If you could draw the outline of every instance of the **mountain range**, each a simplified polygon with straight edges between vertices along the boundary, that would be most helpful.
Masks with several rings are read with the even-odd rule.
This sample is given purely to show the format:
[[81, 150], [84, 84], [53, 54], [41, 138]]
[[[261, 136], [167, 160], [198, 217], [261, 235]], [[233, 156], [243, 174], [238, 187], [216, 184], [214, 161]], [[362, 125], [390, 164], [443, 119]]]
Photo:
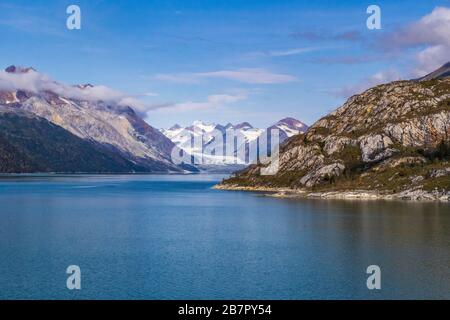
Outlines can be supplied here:
[[[277, 161], [267, 165], [253, 165], [224, 181], [217, 188], [247, 190], [277, 190], [281, 192], [292, 192], [297, 195], [341, 197], [345, 196], [360, 197], [362, 193], [370, 197], [376, 195], [409, 199], [437, 199], [450, 200], [450, 62], [423, 78], [407, 81], [397, 81], [377, 86], [349, 98], [345, 104], [333, 112], [323, 117], [311, 126], [306, 133], [297, 135], [287, 141], [281, 146]], [[271, 167], [276, 168], [273, 175], [261, 175], [262, 169], [266, 170]]]
[[98, 87], [88, 84], [69, 87], [47, 78], [32, 68], [10, 66], [4, 70], [2, 76], [3, 82], [0, 91], [0, 137], [2, 152], [1, 157], [9, 160], [1, 163], [1, 172], [157, 172], [166, 173], [173, 172], [198, 171], [191, 166], [177, 166], [171, 160], [171, 151], [176, 145], [158, 130], [146, 123], [131, 107], [102, 99], [92, 99], [93, 94], [98, 94], [106, 90], [102, 87]]
[[[299, 120], [292, 118], [284, 118], [267, 128], [255, 128], [248, 122], [244, 122], [236, 124], [229, 123], [225, 125], [213, 123], [206, 123], [202, 121], [194, 121], [191, 126], [183, 127], [177, 124], [167, 129], [161, 129], [162, 133], [180, 148], [196, 159], [202, 169], [205, 165], [220, 166], [230, 166], [230, 168], [240, 168], [235, 165], [245, 165], [253, 162], [255, 159], [249, 159], [249, 149], [252, 144], [256, 144], [258, 139], [265, 135], [270, 135], [271, 130], [278, 129], [279, 135], [279, 143], [283, 143], [286, 139], [298, 134], [306, 132], [308, 126]], [[228, 152], [224, 149], [223, 154], [212, 155], [210, 151], [216, 146], [220, 147], [227, 144], [226, 136], [227, 132], [232, 132], [233, 137], [242, 137], [233, 142], [232, 150]], [[214, 141], [220, 135], [220, 141]], [[202, 141], [198, 144], [194, 141]]]
[[[210, 147], [212, 143], [209, 136], [215, 128], [223, 132], [232, 129], [238, 131], [245, 136], [246, 142], [255, 141], [266, 129], [253, 128], [249, 123], [219, 125], [196, 122], [190, 127], [182, 128], [176, 125], [169, 129], [160, 131], [149, 125], [138, 112], [116, 93], [105, 87], [88, 84], [69, 86], [51, 79], [30, 67], [21, 67], [12, 65], [0, 73], [0, 172], [7, 173], [47, 172], [70, 173], [188, 173], [197, 172], [209, 166], [208, 170], [212, 172], [219, 162], [212, 157], [206, 166], [174, 163], [171, 153], [179, 148], [191, 153], [195, 157], [202, 156], [203, 146], [198, 150], [190, 148], [186, 139], [188, 133], [201, 133]], [[280, 129], [280, 141], [306, 130], [307, 126], [295, 119], [287, 118], [270, 127]], [[236, 166], [230, 165], [228, 170], [240, 169], [243, 165], [238, 162]], [[238, 153], [239, 147], [234, 152]]]

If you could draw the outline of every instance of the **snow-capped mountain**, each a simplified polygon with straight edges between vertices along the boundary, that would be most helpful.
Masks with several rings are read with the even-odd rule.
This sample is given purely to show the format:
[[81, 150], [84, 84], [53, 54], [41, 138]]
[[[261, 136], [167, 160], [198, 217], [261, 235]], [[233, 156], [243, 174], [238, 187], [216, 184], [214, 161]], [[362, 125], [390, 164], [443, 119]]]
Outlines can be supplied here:
[[[266, 129], [256, 128], [247, 122], [240, 123], [234, 125], [230, 123], [224, 125], [199, 121], [194, 121], [192, 125], [186, 127], [182, 127], [177, 124], [168, 129], [161, 129], [161, 132], [180, 148], [190, 155], [196, 160], [196, 164], [211, 165], [245, 165], [252, 161], [249, 157], [249, 150], [257, 141], [261, 137], [269, 132], [269, 137], [272, 129], [279, 129], [279, 143], [296, 134], [307, 132], [308, 126], [301, 122], [293, 118], [285, 118]], [[227, 141], [227, 134], [231, 132], [234, 136], [233, 141]]]
[[[264, 130], [255, 128], [246, 123], [235, 125], [229, 124], [225, 125], [205, 123], [201, 121], [194, 121], [192, 125], [183, 128], [178, 125], [175, 125], [169, 129], [161, 129], [161, 132], [180, 148], [185, 151], [190, 155], [194, 157], [196, 164], [211, 164], [215, 165], [234, 164], [245, 164], [245, 160], [241, 159], [235, 159], [236, 152], [241, 148], [243, 144], [250, 142], [256, 139]], [[211, 152], [204, 152], [210, 150], [216, 147], [221, 148], [227, 143], [226, 138], [226, 131], [241, 134], [242, 140], [237, 146], [233, 146], [232, 151], [225, 155], [226, 151], [219, 156], [211, 155]]]
[[306, 124], [301, 121], [291, 117], [287, 117], [280, 120], [275, 124], [266, 129], [266, 131], [271, 129], [275, 127], [286, 134], [287, 139], [288, 138], [301, 133], [305, 133], [308, 129], [309, 128]]
[[11, 66], [0, 73], [0, 107], [24, 111], [44, 119], [63, 128], [78, 137], [95, 143], [118, 153], [125, 158], [151, 172], [178, 172], [183, 170], [171, 162], [171, 152], [175, 146], [173, 142], [159, 131], [148, 124], [130, 107], [123, 103], [115, 103], [106, 99], [113, 94], [108, 88], [101, 86], [86, 85], [68, 86], [52, 80], [31, 68], [24, 68]]
[[275, 129], [279, 129], [280, 131], [281, 138], [280, 139], [282, 143], [286, 138], [289, 138], [300, 133], [303, 133], [307, 131], [308, 127], [307, 125], [300, 121], [296, 119], [289, 117], [282, 119], [279, 121], [274, 125], [268, 128], [267, 130]]

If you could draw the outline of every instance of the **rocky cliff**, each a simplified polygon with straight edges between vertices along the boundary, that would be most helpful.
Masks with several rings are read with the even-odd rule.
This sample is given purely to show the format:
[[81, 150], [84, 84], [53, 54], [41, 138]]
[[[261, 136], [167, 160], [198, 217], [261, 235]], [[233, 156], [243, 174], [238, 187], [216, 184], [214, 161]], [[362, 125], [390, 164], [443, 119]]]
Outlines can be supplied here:
[[292, 137], [282, 145], [279, 156], [279, 171], [273, 176], [260, 176], [262, 165], [251, 166], [222, 183], [222, 188], [251, 187], [300, 189], [315, 191], [352, 190], [360, 189], [396, 193], [408, 190], [438, 190], [443, 193], [450, 191], [450, 140], [450, 80], [446, 74], [448, 64], [438, 71], [419, 80], [399, 81], [377, 86], [350, 98], [344, 105], [316, 122], [305, 134]]

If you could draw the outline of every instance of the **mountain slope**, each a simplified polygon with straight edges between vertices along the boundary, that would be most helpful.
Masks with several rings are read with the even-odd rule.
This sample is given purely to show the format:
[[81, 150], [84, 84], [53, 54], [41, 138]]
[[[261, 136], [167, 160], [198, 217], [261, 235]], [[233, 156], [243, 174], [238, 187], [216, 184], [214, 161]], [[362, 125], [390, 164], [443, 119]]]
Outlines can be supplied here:
[[305, 134], [296, 136], [288, 140], [281, 148], [279, 158], [279, 170], [274, 176], [260, 176], [261, 165], [252, 166], [222, 183], [222, 188], [249, 187], [258, 187], [300, 189], [314, 191], [349, 190], [361, 189], [392, 193], [405, 192], [412, 189], [432, 191], [436, 188], [444, 193], [450, 191], [450, 166], [448, 162], [450, 154], [450, 78], [438, 79], [426, 81], [400, 81], [378, 86], [352, 97], [340, 108], [316, 122]]
[[49, 122], [45, 119], [37, 117], [29, 113], [3, 107], [0, 111], [0, 173], [7, 173], [58, 172], [74, 173], [72, 172], [98, 173], [146, 171], [146, 169], [131, 162], [114, 152], [108, 150], [100, 145], [82, 139], [72, 134], [64, 129]]
[[422, 81], [427, 81], [436, 79], [440, 79], [449, 78], [450, 76], [450, 62], [447, 63], [438, 69], [423, 77], [417, 80]]
[[104, 100], [116, 93], [107, 88], [101, 86], [97, 87], [90, 85], [67, 86], [51, 80], [30, 68], [23, 68], [12, 66], [6, 69], [3, 78], [9, 80], [11, 89], [0, 90], [0, 105], [27, 111], [65, 129], [74, 135], [84, 140], [97, 143], [110, 149], [129, 161], [136, 163], [150, 172], [180, 172], [184, 170], [171, 162], [171, 152], [175, 145], [166, 137], [148, 124], [130, 107], [126, 104]]
[[291, 137], [300, 133], [304, 133], [307, 131], [308, 127], [307, 125], [300, 121], [296, 119], [290, 117], [282, 119], [272, 126], [266, 129], [266, 132], [270, 132], [273, 129], [278, 129], [280, 133], [280, 143], [284, 142], [286, 139]]

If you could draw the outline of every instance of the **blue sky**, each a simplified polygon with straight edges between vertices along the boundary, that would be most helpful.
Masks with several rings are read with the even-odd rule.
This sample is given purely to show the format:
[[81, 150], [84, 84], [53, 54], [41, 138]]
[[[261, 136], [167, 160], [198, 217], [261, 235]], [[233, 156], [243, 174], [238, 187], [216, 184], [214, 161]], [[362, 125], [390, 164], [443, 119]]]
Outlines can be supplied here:
[[[377, 83], [416, 76], [444, 62], [450, 45], [447, 23], [450, 19], [449, 11], [432, 11], [439, 7], [450, 8], [450, 2], [445, 0], [373, 1], [326, 1], [248, 0], [116, 1], [39, 1], [1, 1], [0, 6], [0, 37], [2, 44], [0, 59], [4, 67], [13, 64], [33, 67], [59, 81], [71, 84], [82, 83], [100, 84], [129, 94], [140, 99], [148, 106], [147, 121], [155, 127], [168, 127], [175, 123], [186, 125], [197, 119], [220, 123], [248, 121], [257, 126], [267, 126], [284, 117], [291, 116], [310, 124], [344, 102], [349, 95]], [[66, 25], [66, 9], [71, 3], [80, 6], [82, 14], [82, 30], [67, 30]], [[380, 5], [382, 15], [382, 30], [369, 30], [366, 26], [366, 8], [372, 4]], [[426, 28], [430, 32], [418, 35], [417, 28]]]

